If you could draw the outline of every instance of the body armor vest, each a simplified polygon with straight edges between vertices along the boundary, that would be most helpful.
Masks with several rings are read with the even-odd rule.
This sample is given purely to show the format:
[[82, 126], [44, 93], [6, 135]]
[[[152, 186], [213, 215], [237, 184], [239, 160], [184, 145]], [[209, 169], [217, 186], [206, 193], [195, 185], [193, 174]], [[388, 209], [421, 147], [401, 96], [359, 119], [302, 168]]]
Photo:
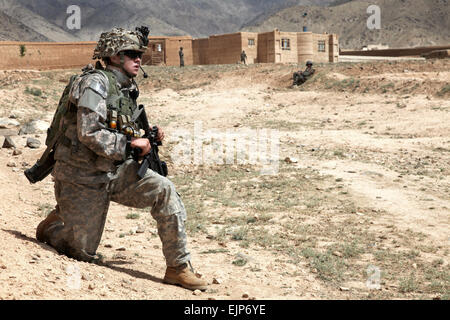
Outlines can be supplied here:
[[132, 137], [140, 137], [140, 127], [136, 120], [138, 116], [137, 111], [138, 110], [136, 100], [138, 96], [138, 92], [137, 88], [134, 90], [120, 90], [118, 87], [118, 83], [115, 75], [111, 72], [107, 70], [96, 71], [101, 72], [105, 74], [109, 81], [108, 95], [106, 100], [107, 112], [107, 120], [108, 128], [114, 130]]

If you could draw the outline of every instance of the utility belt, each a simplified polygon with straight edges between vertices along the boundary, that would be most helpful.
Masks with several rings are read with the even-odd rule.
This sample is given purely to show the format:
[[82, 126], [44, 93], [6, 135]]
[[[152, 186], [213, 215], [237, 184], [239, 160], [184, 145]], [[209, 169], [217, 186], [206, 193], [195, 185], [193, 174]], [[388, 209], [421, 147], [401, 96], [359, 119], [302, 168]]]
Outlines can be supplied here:
[[108, 110], [108, 129], [121, 133], [130, 137], [139, 138], [141, 137], [141, 133], [139, 128], [136, 122], [132, 120], [132, 116], [128, 115], [118, 115], [118, 112], [115, 110]]

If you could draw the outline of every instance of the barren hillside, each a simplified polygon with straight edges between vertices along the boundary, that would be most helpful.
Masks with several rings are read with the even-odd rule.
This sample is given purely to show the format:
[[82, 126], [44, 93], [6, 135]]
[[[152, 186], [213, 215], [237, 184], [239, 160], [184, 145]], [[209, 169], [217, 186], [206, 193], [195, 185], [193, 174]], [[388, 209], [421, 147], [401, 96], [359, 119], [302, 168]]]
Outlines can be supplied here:
[[[133, 1], [128, 0], [88, 1], [52, 0], [0, 0], [0, 10], [32, 29], [37, 33], [54, 41], [69, 41], [63, 39], [93, 40], [97, 39], [100, 33], [115, 26], [130, 28], [144, 24], [150, 27], [152, 35], [184, 35], [188, 34], [194, 37], [204, 37], [214, 34], [237, 32], [243, 24], [261, 14], [276, 12], [285, 7], [300, 4], [314, 4], [327, 5], [331, 0], [231, 0], [224, 1], [214, 0], [189, 0], [181, 1], [175, 0], [159, 1], [155, 0]], [[80, 6], [82, 23], [80, 30], [69, 30], [66, 25], [66, 20], [69, 16], [66, 11], [67, 7], [74, 4]], [[8, 40], [21, 40], [15, 33], [11, 33]], [[40, 38], [35, 36], [31, 39], [40, 42]]]
[[[450, 43], [450, 5], [448, 0], [404, 0], [400, 1], [380, 0], [352, 0], [340, 5], [327, 7], [297, 6], [285, 9], [268, 17], [262, 16], [246, 24], [242, 29], [248, 31], [270, 31], [276, 28], [283, 31], [302, 31], [303, 26], [307, 26], [310, 31], [318, 33], [328, 32], [338, 34], [341, 48], [348, 49], [359, 49], [366, 44], [387, 44], [391, 47], [408, 47], [426, 45], [439, 45]], [[371, 30], [367, 28], [367, 20], [369, 16], [367, 9], [369, 5], [378, 5], [381, 10], [381, 30]], [[307, 13], [306, 19], [302, 16]]]
[[0, 41], [5, 41], [21, 39], [25, 41], [49, 41], [49, 39], [31, 29], [15, 19], [7, 15], [0, 11]]
[[[3, 186], [0, 190], [0, 299], [90, 299], [149, 300], [310, 299], [450, 299], [449, 271], [450, 155], [450, 64], [448, 60], [318, 64], [316, 75], [302, 87], [291, 88], [291, 73], [301, 66], [274, 64], [170, 67], [144, 67], [150, 76], [147, 80], [139, 76], [141, 92], [140, 102], [146, 105], [150, 121], [164, 127], [167, 137], [160, 149], [161, 157], [169, 162], [169, 173], [188, 210], [188, 245], [193, 257], [193, 267], [212, 285], [205, 293], [196, 293], [177, 287], [162, 284], [165, 267], [155, 223], [146, 209], [140, 210], [112, 204], [98, 252], [104, 257], [100, 265], [79, 262], [57, 254], [53, 249], [35, 240], [35, 227], [55, 205], [52, 177], [34, 185], [29, 184], [23, 174], [24, 169], [32, 165], [45, 148], [26, 147], [28, 137], [44, 141], [45, 131], [61, 92], [73, 70], [44, 72], [28, 71], [0, 71], [0, 136], [9, 135], [16, 148], [0, 148], [0, 176]], [[179, 149], [199, 138], [205, 155], [218, 154], [227, 132], [238, 136], [237, 146], [245, 146], [248, 157], [256, 135], [273, 137], [280, 145], [267, 147], [276, 158], [271, 171], [264, 170], [263, 162], [195, 163]], [[34, 128], [25, 125], [33, 120], [40, 120]]]

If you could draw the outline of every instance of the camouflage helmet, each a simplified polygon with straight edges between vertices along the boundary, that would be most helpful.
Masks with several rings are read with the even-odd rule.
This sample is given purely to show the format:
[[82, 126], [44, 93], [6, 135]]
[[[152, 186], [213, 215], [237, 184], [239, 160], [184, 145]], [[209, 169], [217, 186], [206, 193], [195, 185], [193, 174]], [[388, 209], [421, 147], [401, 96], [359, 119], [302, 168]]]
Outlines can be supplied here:
[[306, 66], [312, 66], [313, 65], [312, 61], [308, 60], [306, 63]]
[[144, 52], [147, 48], [148, 41], [147, 34], [143, 33], [140, 28], [136, 28], [137, 31], [131, 31], [121, 28], [114, 28], [110, 31], [102, 33], [96, 47], [94, 51], [93, 59], [100, 59], [110, 57], [115, 55], [122, 51], [127, 50], [131, 50], [140, 52]]

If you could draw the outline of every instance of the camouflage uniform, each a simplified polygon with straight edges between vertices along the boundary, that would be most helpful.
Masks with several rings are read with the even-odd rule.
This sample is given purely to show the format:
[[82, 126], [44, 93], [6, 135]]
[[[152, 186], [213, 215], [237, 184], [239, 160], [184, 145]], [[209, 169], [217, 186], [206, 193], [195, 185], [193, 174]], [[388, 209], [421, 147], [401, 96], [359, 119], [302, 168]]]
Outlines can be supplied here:
[[185, 65], [184, 62], [184, 56], [183, 49], [181, 46], [179, 52], [180, 63], [180, 67], [183, 67]]
[[[190, 255], [186, 248], [186, 234], [185, 230], [186, 212], [184, 205], [171, 181], [149, 169], [141, 180], [137, 175], [138, 165], [127, 152], [127, 137], [122, 133], [109, 129], [106, 122], [108, 110], [107, 105], [110, 79], [117, 79], [115, 85], [124, 97], [128, 99], [136, 87], [135, 82], [119, 71], [108, 67], [106, 71], [85, 71], [74, 83], [70, 92], [70, 100], [76, 107], [76, 111], [66, 114], [62, 121], [66, 127], [65, 136], [57, 145], [55, 155], [56, 163], [52, 173], [55, 180], [55, 196], [57, 203], [55, 210], [38, 226], [38, 239], [51, 245], [59, 252], [82, 261], [95, 261], [96, 253], [103, 231], [110, 201], [137, 208], [151, 207], [150, 213], [157, 222], [158, 232], [163, 245], [162, 249], [168, 267], [176, 267], [190, 261]], [[136, 107], [136, 100], [131, 98], [132, 106]], [[111, 72], [114, 77], [105, 76], [106, 72]]]
[[315, 72], [315, 69], [312, 68], [312, 63], [311, 61], [307, 61], [306, 66], [307, 64], [307, 68], [302, 72], [301, 70], [297, 72], [294, 72], [293, 77], [293, 85], [300, 85], [307, 81]]
[[241, 56], [241, 62], [245, 64], [246, 64], [247, 55], [246, 55], [245, 51], [242, 51]]

